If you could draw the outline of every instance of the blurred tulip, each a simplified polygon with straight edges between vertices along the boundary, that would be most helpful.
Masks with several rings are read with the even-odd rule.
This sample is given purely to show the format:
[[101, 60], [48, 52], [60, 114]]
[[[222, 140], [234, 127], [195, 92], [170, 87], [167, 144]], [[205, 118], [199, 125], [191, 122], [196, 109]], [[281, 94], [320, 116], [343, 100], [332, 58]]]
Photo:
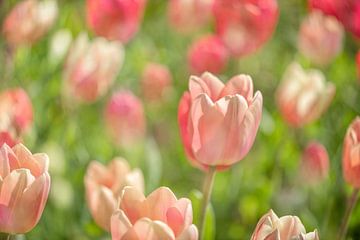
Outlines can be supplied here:
[[129, 91], [117, 91], [111, 98], [106, 107], [105, 114], [106, 127], [107, 127], [109, 133], [118, 144], [125, 147], [130, 146], [139, 141], [143, 139], [145, 134], [145, 120], [143, 106], [141, 101], [134, 95]]
[[4, 35], [7, 41], [10, 45], [15, 47], [21, 45], [33, 44], [41, 38], [51, 27], [54, 23], [56, 19], [58, 12], [57, 4], [55, 0], [47, 0], [43, 1], [33, 0], [26, 0], [18, 3], [11, 11], [4, 21], [3, 30]]
[[172, 85], [172, 77], [170, 72], [167, 66], [165, 65], [154, 63], [148, 63], [143, 71], [141, 84], [142, 88], [142, 92], [146, 101], [154, 102], [158, 102], [165, 99], [167, 95], [171, 89]]
[[219, 169], [228, 167], [244, 158], [252, 146], [255, 139], [262, 115], [262, 94], [258, 91], [253, 95], [253, 83], [251, 77], [247, 75], [238, 75], [233, 77], [224, 85], [217, 77], [207, 72], [200, 77], [191, 76], [189, 82], [189, 91], [184, 94], [179, 102], [178, 119], [182, 140], [188, 157], [194, 165], [202, 168], [206, 168], [210, 166], [215, 166]]
[[219, 37], [208, 35], [210, 36], [205, 36], [199, 39], [192, 44], [189, 49], [188, 54], [188, 63], [192, 73], [201, 74], [207, 71], [212, 72], [216, 74], [222, 72], [225, 68], [227, 64], [228, 60], [228, 52], [222, 41]]
[[51, 41], [49, 49], [49, 59], [53, 64], [57, 64], [64, 59], [69, 49], [72, 40], [72, 36], [70, 31], [67, 29], [62, 29], [58, 31], [51, 37]]
[[126, 186], [133, 186], [141, 192], [144, 192], [144, 182], [141, 170], [137, 169], [131, 171], [127, 162], [121, 158], [115, 158], [107, 167], [98, 162], [92, 161], [88, 167], [84, 180], [86, 189], [86, 197], [88, 206], [92, 216], [97, 224], [105, 230], [110, 232], [110, 222], [111, 216], [116, 209], [117, 202], [122, 190]]
[[182, 198], [178, 200], [171, 190], [165, 187], [160, 187], [153, 192], [146, 198], [140, 191], [133, 187], [125, 187], [120, 198], [119, 209], [111, 216], [111, 228], [112, 240], [124, 240], [128, 239], [145, 240], [198, 240], [198, 232], [196, 226], [192, 224], [193, 213], [192, 212], [192, 205], [190, 200], [186, 198]]
[[114, 81], [122, 66], [124, 58], [124, 50], [122, 45], [118, 42], [110, 42], [102, 38], [96, 38], [93, 42], [89, 42], [88, 38], [86, 34], [80, 34], [72, 45], [67, 58], [64, 71], [65, 85], [65, 95], [70, 99], [87, 102], [92, 102], [106, 93]]
[[316, 229], [314, 232], [307, 233], [303, 225], [300, 220], [297, 216], [284, 216], [280, 218], [271, 210], [261, 218], [258, 223], [252, 235], [251, 240], [288, 240], [292, 239], [297, 240], [320, 240]]
[[1, 215], [0, 220], [0, 232], [12, 234], [20, 234], [28, 232], [33, 229], [38, 222], [44, 209], [48, 196], [50, 188], [50, 177], [48, 173], [48, 168], [49, 160], [47, 155], [43, 153], [33, 154], [23, 145], [19, 144], [11, 148], [5, 144], [0, 149], [0, 174], [1, 180], [0, 211]]
[[212, 12], [212, 8], [215, 0], [169, 0], [168, 3], [168, 16], [170, 24], [178, 31], [184, 33], [194, 32], [195, 31], [202, 27], [209, 22]]
[[306, 71], [297, 63], [292, 63], [287, 69], [283, 77], [282, 82], [278, 88], [276, 95], [277, 104], [283, 117], [287, 123], [294, 127], [302, 127], [302, 126], [318, 119], [321, 115], [328, 107], [335, 94], [335, 87], [331, 82], [326, 83], [325, 77], [321, 71], [313, 69]]
[[124, 43], [126, 43], [135, 35], [139, 28], [142, 18], [146, 3], [146, 0], [87, 0], [87, 21], [89, 26], [97, 35], [105, 37], [111, 40], [118, 40]]
[[327, 65], [341, 52], [342, 48], [343, 32], [343, 28], [340, 22], [335, 18], [331, 16], [325, 16], [322, 12], [318, 11], [313, 11], [303, 22], [300, 29], [299, 36], [298, 47], [300, 52], [306, 57], [316, 64], [321, 65]]
[[231, 53], [237, 57], [241, 57], [252, 53], [261, 47], [271, 36], [277, 23], [278, 15], [278, 6], [276, 0], [215, 0], [214, 9], [215, 20], [216, 26], [216, 30], [220, 37], [221, 37]]

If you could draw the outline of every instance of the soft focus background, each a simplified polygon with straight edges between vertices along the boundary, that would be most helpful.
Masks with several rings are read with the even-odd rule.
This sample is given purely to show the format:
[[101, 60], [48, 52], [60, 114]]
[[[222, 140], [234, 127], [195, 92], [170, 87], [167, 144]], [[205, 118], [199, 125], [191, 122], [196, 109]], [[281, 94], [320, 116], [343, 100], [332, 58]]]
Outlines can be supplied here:
[[[177, 119], [177, 110], [179, 99], [187, 87], [190, 74], [187, 64], [186, 52], [188, 47], [194, 39], [212, 30], [212, 24], [200, 31], [184, 36], [172, 30], [167, 21], [167, 0], [148, 0], [141, 28], [135, 37], [125, 45], [125, 58], [124, 65], [110, 91], [94, 103], [71, 108], [65, 104], [62, 94], [63, 62], [52, 61], [49, 49], [52, 36], [57, 30], [65, 28], [70, 30], [74, 39], [81, 31], [87, 31], [85, 5], [83, 0], [58, 0], [59, 17], [49, 33], [30, 48], [22, 47], [17, 50], [11, 63], [4, 39], [0, 36], [0, 90], [20, 86], [27, 90], [33, 103], [34, 115], [34, 125], [24, 141], [31, 152], [47, 152], [50, 157], [50, 173], [53, 181], [50, 196], [39, 225], [27, 235], [25, 239], [109, 239], [109, 235], [96, 226], [91, 217], [85, 202], [83, 177], [89, 161], [94, 160], [106, 163], [116, 156], [124, 156], [132, 166], [140, 166], [144, 173], [147, 193], [162, 185], [170, 187], [178, 197], [187, 197], [192, 190], [201, 189], [203, 173], [190, 165], [185, 156], [179, 134]], [[322, 69], [327, 79], [335, 84], [337, 89], [335, 97], [328, 110], [319, 120], [299, 130], [292, 129], [283, 121], [275, 104], [274, 92], [288, 64], [296, 60], [309, 67], [309, 63], [298, 54], [296, 45], [299, 23], [308, 11], [306, 1], [296, 0], [280, 0], [279, 5], [280, 13], [278, 25], [271, 40], [257, 52], [240, 60], [231, 59], [229, 65], [220, 78], [225, 81], [237, 73], [245, 73], [252, 76], [256, 89], [263, 93], [264, 101], [263, 118], [254, 146], [246, 158], [229, 170], [217, 173], [212, 200], [215, 216], [215, 225], [212, 239], [249, 239], [259, 218], [271, 208], [280, 216], [290, 214], [299, 216], [308, 230], [319, 229], [321, 239], [334, 239], [344, 211], [349, 190], [342, 177], [341, 166], [342, 145], [347, 126], [360, 111], [359, 83], [356, 72], [355, 59], [357, 48], [355, 39], [347, 33], [343, 52], [328, 66]], [[158, 62], [168, 66], [173, 77], [174, 90], [167, 102], [155, 106], [144, 101], [147, 124], [147, 136], [143, 143], [123, 149], [115, 145], [107, 134], [103, 117], [104, 107], [112, 92], [121, 89], [129, 89], [142, 99], [142, 94], [139, 82], [144, 68], [148, 62]], [[299, 178], [299, 163], [302, 150], [309, 140], [318, 140], [327, 148], [331, 162], [329, 178], [317, 186], [309, 187]], [[360, 205], [355, 210], [350, 222], [349, 239], [360, 239]], [[0, 23], [17, 1], [0, 1]]]

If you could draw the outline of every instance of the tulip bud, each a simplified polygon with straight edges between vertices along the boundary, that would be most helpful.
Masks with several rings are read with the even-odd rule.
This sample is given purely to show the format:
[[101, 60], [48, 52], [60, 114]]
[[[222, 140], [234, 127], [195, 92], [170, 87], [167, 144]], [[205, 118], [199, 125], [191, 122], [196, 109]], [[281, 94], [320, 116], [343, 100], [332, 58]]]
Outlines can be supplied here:
[[43, 153], [33, 154], [23, 145], [19, 144], [11, 148], [5, 143], [0, 149], [0, 163], [1, 167], [0, 176], [2, 180], [0, 185], [1, 191], [0, 199], [1, 207], [0, 232], [12, 234], [22, 234], [30, 231], [35, 227], [39, 220], [45, 207], [50, 188], [50, 177], [48, 173], [48, 168], [49, 160], [47, 155]]
[[214, 73], [218, 73], [222, 72], [225, 68], [227, 64], [228, 60], [228, 53], [226, 48], [220, 38], [216, 36], [204, 36], [193, 43], [190, 47], [188, 53], [188, 63], [192, 73], [201, 74], [206, 71], [209, 71]]
[[121, 195], [119, 203], [119, 209], [111, 216], [111, 232], [113, 240], [131, 239], [144, 240], [198, 240], [198, 232], [196, 226], [192, 224], [193, 213], [192, 212], [192, 205], [190, 200], [186, 198], [182, 198], [178, 200], [171, 190], [165, 187], [158, 188], [147, 197], [144, 196], [142, 192], [133, 187], [125, 187]]
[[324, 111], [328, 108], [335, 93], [335, 86], [331, 83], [326, 83], [325, 77], [321, 71], [313, 69], [306, 71], [297, 63], [292, 63], [287, 69], [283, 77], [283, 79], [277, 91], [276, 96], [277, 104], [283, 117], [287, 123], [294, 127], [301, 127], [319, 118]]
[[124, 50], [122, 46], [119, 42], [110, 42], [102, 38], [96, 38], [93, 42], [89, 42], [88, 38], [86, 34], [81, 34], [74, 42], [69, 52], [65, 65], [64, 74], [65, 86], [64, 90], [67, 98], [85, 102], [92, 102], [106, 93], [114, 81], [122, 66], [124, 55]]
[[90, 28], [98, 35], [106, 38], [110, 40], [117, 40], [123, 43], [127, 43], [135, 34], [138, 30], [139, 26], [141, 22], [146, 3], [146, 0], [87, 0], [87, 22]]
[[112, 96], [106, 107], [105, 114], [105, 118], [106, 126], [110, 135], [115, 141], [119, 145], [124, 147], [128, 147], [143, 139], [145, 134], [145, 120], [143, 106], [141, 101], [134, 95], [129, 91], [119, 91]]
[[92, 216], [97, 224], [105, 230], [110, 232], [110, 222], [111, 216], [116, 209], [118, 199], [124, 187], [129, 186], [133, 186], [140, 192], [144, 192], [144, 182], [141, 170], [137, 169], [131, 171], [127, 162], [121, 158], [115, 158], [107, 167], [98, 162], [92, 161], [88, 167], [84, 181], [86, 189], [86, 200]]
[[15, 47], [21, 45], [25, 45], [32, 44], [39, 40], [51, 27], [54, 23], [57, 16], [58, 12], [57, 4], [55, 0], [46, 0], [42, 1], [34, 0], [25, 0], [17, 4], [11, 11], [4, 21], [3, 30], [4, 35], [7, 41], [10, 45]]

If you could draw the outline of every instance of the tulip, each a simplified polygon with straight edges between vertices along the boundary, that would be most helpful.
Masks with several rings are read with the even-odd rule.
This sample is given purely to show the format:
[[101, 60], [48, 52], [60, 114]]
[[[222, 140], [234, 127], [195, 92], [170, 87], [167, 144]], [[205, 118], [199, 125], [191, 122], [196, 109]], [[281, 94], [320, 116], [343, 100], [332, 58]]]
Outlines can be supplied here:
[[133, 145], [138, 142], [144, 138], [145, 130], [145, 120], [143, 106], [140, 100], [129, 91], [117, 91], [111, 98], [106, 107], [105, 114], [105, 118], [106, 126], [110, 135], [115, 141], [115, 142], [121, 146], [127, 147]]
[[198, 240], [198, 234], [196, 226], [192, 224], [192, 208], [191, 201], [185, 197], [178, 200], [171, 190], [165, 187], [161, 187], [152, 192], [147, 198], [137, 189], [133, 187], [125, 187], [121, 195], [119, 202], [119, 209], [111, 216], [111, 228], [112, 240], [160, 240]]
[[296, 216], [284, 216], [280, 218], [271, 210], [261, 218], [258, 223], [252, 235], [251, 240], [288, 240], [292, 239], [307, 240], [320, 240], [316, 229], [314, 232], [306, 233], [305, 229], [299, 218]]
[[321, 71], [313, 69], [306, 71], [297, 63], [292, 63], [287, 69], [283, 77], [282, 82], [278, 88], [276, 95], [277, 104], [283, 117], [287, 123], [294, 127], [300, 127], [318, 119], [321, 115], [329, 106], [335, 94], [335, 86], [331, 83], [326, 83], [324, 75]]
[[54, 0], [47, 0], [43, 1], [33, 0], [26, 0], [20, 2], [14, 7], [6, 18], [3, 25], [3, 32], [5, 37], [7, 41], [10, 45], [15, 47], [21, 45], [27, 45], [32, 44], [38, 41], [51, 27], [54, 23], [56, 19], [58, 11], [56, 1]]
[[225, 68], [227, 64], [228, 60], [228, 52], [222, 41], [219, 37], [208, 35], [210, 36], [205, 36], [199, 39], [192, 44], [189, 49], [188, 54], [188, 64], [192, 72], [196, 74], [201, 74], [206, 71], [209, 71], [214, 73], [218, 73], [222, 72]]
[[170, 0], [168, 3], [168, 17], [170, 23], [174, 29], [180, 32], [185, 33], [193, 32], [199, 29], [208, 23], [211, 17], [214, 0]]
[[105, 94], [114, 81], [122, 66], [124, 55], [124, 50], [122, 46], [119, 42], [110, 42], [102, 38], [96, 38], [93, 42], [89, 42], [88, 38], [86, 34], [81, 34], [74, 42], [71, 47], [65, 65], [64, 73], [65, 83], [65, 95], [70, 99], [85, 102], [93, 102], [98, 98]]
[[172, 82], [172, 77], [170, 72], [167, 66], [165, 65], [154, 63], [148, 63], [143, 71], [141, 84], [142, 88], [142, 92], [146, 100], [152, 102], [158, 102], [164, 99], [169, 92], [171, 88]]
[[142, 18], [146, 3], [146, 0], [86, 0], [87, 8], [87, 22], [90, 28], [98, 35], [109, 39], [110, 40], [118, 40], [123, 43], [127, 43], [130, 39], [134, 37], [139, 28]]
[[127, 162], [121, 158], [115, 158], [107, 167], [98, 162], [92, 161], [88, 167], [84, 181], [86, 189], [86, 199], [92, 216], [97, 224], [105, 230], [110, 232], [110, 222], [111, 216], [116, 209], [118, 199], [125, 186], [133, 186], [141, 192], [144, 192], [144, 182], [141, 170], [137, 169], [131, 171]]
[[331, 16], [327, 16], [319, 11], [314, 11], [304, 20], [301, 26], [299, 36], [298, 47], [300, 52], [306, 57], [316, 64], [321, 65], [326, 65], [341, 52], [342, 48], [343, 32], [343, 28], [340, 22], [335, 18]]
[[49, 160], [47, 155], [43, 153], [32, 154], [24, 145], [19, 144], [11, 148], [5, 143], [0, 149], [0, 174], [1, 178], [0, 211], [1, 215], [0, 220], [0, 232], [11, 234], [23, 234], [28, 232], [34, 228], [40, 219], [47, 200], [50, 188], [50, 177], [48, 173], [48, 168]]
[[215, 0], [214, 11], [216, 30], [217, 34], [221, 37], [233, 56], [241, 57], [252, 53], [261, 47], [271, 37], [276, 25], [278, 17], [278, 8], [276, 0]]

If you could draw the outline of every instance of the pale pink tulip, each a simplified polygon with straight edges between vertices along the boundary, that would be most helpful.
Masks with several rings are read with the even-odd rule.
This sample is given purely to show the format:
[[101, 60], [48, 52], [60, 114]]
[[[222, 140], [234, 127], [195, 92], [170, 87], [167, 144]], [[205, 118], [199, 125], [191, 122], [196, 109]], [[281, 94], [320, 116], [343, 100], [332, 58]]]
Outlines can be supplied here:
[[211, 17], [214, 0], [169, 0], [168, 3], [168, 16], [170, 23], [174, 29], [182, 33], [186, 33], [193, 32], [199, 29], [208, 23]]
[[58, 11], [56, 1], [52, 0], [46, 0], [42, 1], [34, 0], [25, 0], [18, 3], [12, 10], [6, 18], [3, 25], [3, 32], [5, 37], [7, 41], [10, 45], [15, 47], [21, 45], [33, 44], [41, 38], [51, 27], [54, 23], [56, 19]]
[[302, 22], [299, 34], [298, 45], [299, 50], [303, 55], [309, 59], [314, 63], [318, 65], [327, 65], [341, 52], [342, 48], [343, 32], [343, 28], [340, 22], [334, 17], [325, 15], [319, 11], [314, 11]]
[[335, 85], [329, 82], [326, 82], [325, 77], [321, 71], [313, 69], [306, 71], [297, 63], [292, 63], [287, 69], [283, 77], [283, 79], [277, 91], [276, 96], [277, 104], [283, 117], [287, 123], [294, 127], [300, 127], [318, 119], [321, 115], [329, 106], [335, 94]]
[[214, 11], [216, 27], [216, 31], [223, 40], [225, 44], [233, 55], [239, 57], [252, 53], [258, 49], [268, 41], [272, 34], [276, 26], [278, 17], [278, 8], [276, 0], [215, 0]]
[[296, 216], [284, 216], [280, 218], [271, 210], [261, 218], [258, 223], [252, 235], [251, 240], [288, 240], [292, 239], [301, 240], [320, 240], [316, 229], [314, 232], [306, 233], [305, 229], [299, 218]]
[[253, 95], [253, 83], [251, 77], [247, 75], [236, 75], [224, 85], [217, 77], [207, 72], [200, 76], [202, 77], [191, 76], [189, 83], [189, 91], [185, 93], [180, 101], [178, 113], [178, 120], [180, 127], [180, 132], [187, 156], [195, 166], [202, 168], [206, 168], [210, 166], [215, 166], [218, 168], [224, 168], [228, 167], [244, 158], [252, 146], [255, 139], [262, 115], [262, 94], [258, 91]]
[[138, 30], [141, 23], [142, 18], [146, 3], [146, 0], [87, 0], [87, 21], [89, 26], [97, 35], [105, 37], [111, 40], [118, 40], [123, 43], [127, 43], [134, 36]]
[[97, 224], [105, 230], [110, 232], [110, 222], [111, 216], [116, 209], [118, 200], [123, 189], [127, 186], [133, 186], [141, 192], [144, 192], [144, 182], [142, 173], [140, 169], [131, 170], [127, 162], [121, 158], [116, 158], [107, 166], [93, 160], [88, 167], [84, 181], [86, 189], [86, 200], [92, 216]]
[[125, 187], [119, 201], [119, 209], [112, 215], [111, 222], [111, 228], [112, 240], [198, 240], [198, 232], [196, 226], [192, 224], [193, 215], [192, 210], [192, 205], [190, 200], [186, 198], [182, 198], [178, 200], [171, 190], [165, 187], [158, 188], [147, 197], [137, 189], [133, 187]]
[[105, 116], [106, 126], [110, 135], [112, 136], [116, 143], [120, 145], [125, 147], [133, 145], [139, 141], [143, 139], [145, 132], [145, 120], [144, 111], [142, 103], [132, 92], [128, 91], [117, 91], [111, 98], [106, 107], [105, 112]]
[[50, 178], [48, 171], [49, 160], [47, 155], [43, 153], [33, 154], [23, 145], [19, 144], [11, 148], [5, 144], [0, 149], [0, 177], [1, 181], [0, 208], [0, 232], [14, 234], [22, 234], [28, 232], [34, 228], [38, 222], [41, 216], [45, 206], [50, 188]]
[[122, 66], [124, 55], [124, 50], [120, 42], [110, 42], [102, 38], [95, 38], [91, 43], [86, 34], [80, 34], [71, 47], [65, 64], [64, 75], [64, 89], [66, 97], [72, 100], [87, 102], [92, 102], [105, 94], [114, 81]]
[[194, 42], [190, 47], [188, 51], [188, 64], [191, 70], [195, 74], [201, 74], [207, 71], [211, 72], [215, 74], [222, 72], [225, 68], [227, 64], [228, 60], [228, 52], [224, 44], [220, 38], [216, 36], [209, 35], [202, 37]]

